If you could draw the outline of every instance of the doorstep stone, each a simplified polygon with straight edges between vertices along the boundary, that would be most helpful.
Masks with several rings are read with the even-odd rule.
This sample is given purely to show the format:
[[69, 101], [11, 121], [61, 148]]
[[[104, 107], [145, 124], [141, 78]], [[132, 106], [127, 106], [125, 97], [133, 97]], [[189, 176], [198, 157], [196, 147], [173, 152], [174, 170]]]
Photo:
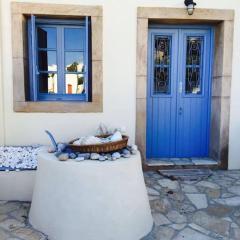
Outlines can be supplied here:
[[193, 158], [191, 159], [194, 164], [197, 165], [218, 165], [218, 162], [214, 160], [210, 159], [197, 159]]
[[174, 162], [167, 160], [155, 160], [157, 161], [151, 160], [153, 161], [148, 161], [145, 163], [149, 166], [173, 166], [174, 164]]

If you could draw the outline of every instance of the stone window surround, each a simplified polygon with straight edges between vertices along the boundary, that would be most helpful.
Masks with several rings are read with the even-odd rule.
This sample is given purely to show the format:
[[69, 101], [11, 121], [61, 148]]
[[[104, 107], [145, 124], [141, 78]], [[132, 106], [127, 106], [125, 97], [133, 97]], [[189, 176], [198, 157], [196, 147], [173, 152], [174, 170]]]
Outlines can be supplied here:
[[[102, 6], [86, 6], [58, 4], [30, 3], [13, 2], [11, 3], [12, 21], [12, 51], [13, 73], [13, 104], [15, 112], [79, 112], [83, 113], [88, 112], [103, 112], [103, 96], [102, 63]], [[32, 14], [39, 16], [48, 16], [62, 18], [79, 18], [85, 16], [90, 16], [92, 25], [91, 24], [92, 52], [92, 102], [66, 102], [40, 101], [34, 102], [26, 101], [26, 84], [28, 80], [28, 55], [27, 40], [26, 21], [26, 17]]]
[[206, 9], [202, 9], [196, 8], [193, 15], [189, 16], [184, 8], [172, 8], [150, 7], [139, 7], [137, 11], [137, 41], [136, 86], [136, 140], [142, 155], [144, 169], [159, 169], [159, 167], [149, 167], [146, 163], [146, 121], [147, 81], [147, 67], [148, 25], [150, 20], [160, 24], [209, 24], [213, 25], [215, 29], [214, 56], [213, 76], [212, 80], [211, 119], [210, 144], [210, 157], [218, 161], [220, 168], [227, 169], [228, 165], [228, 153], [229, 131], [230, 99], [231, 90], [232, 68], [233, 35], [234, 21], [234, 10]]

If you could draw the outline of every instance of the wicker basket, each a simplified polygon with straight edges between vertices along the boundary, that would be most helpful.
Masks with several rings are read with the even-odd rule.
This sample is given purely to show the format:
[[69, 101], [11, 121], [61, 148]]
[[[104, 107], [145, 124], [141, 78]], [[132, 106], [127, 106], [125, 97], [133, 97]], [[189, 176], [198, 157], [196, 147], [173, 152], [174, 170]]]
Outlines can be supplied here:
[[[128, 140], [128, 136], [124, 135], [123, 135], [121, 140], [113, 142], [105, 143], [101, 144], [89, 145], [74, 145], [73, 142], [79, 139], [75, 139], [69, 142], [68, 147], [75, 152], [88, 153], [105, 153], [110, 152], [117, 151], [126, 147], [127, 147]], [[106, 138], [110, 135], [100, 135], [96, 137]]]

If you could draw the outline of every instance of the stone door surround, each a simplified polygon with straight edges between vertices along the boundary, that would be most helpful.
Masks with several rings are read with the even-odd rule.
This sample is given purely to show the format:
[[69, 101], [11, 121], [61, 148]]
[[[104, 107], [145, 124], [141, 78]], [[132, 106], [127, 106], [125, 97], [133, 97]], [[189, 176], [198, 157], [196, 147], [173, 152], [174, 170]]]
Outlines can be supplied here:
[[211, 24], [215, 29], [214, 52], [214, 58], [211, 103], [211, 119], [210, 142], [210, 157], [219, 162], [220, 167], [226, 169], [228, 165], [228, 153], [229, 131], [230, 99], [231, 88], [232, 68], [233, 35], [234, 19], [234, 10], [206, 9], [196, 9], [193, 15], [189, 16], [184, 8], [172, 8], [150, 7], [139, 7], [137, 11], [137, 42], [136, 75], [136, 141], [142, 154], [143, 164], [146, 168], [146, 122], [147, 80], [147, 60], [148, 38], [148, 31], [149, 23], [168, 24]]

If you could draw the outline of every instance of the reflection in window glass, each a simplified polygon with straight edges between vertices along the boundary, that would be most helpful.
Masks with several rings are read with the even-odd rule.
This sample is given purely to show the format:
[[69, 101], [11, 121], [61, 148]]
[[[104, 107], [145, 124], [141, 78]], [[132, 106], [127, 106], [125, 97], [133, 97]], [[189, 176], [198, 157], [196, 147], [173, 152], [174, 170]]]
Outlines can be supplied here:
[[155, 67], [154, 74], [154, 92], [155, 94], [162, 93], [168, 93], [169, 85], [169, 77], [168, 68], [165, 68]]
[[155, 39], [154, 61], [154, 83], [153, 90], [154, 94], [169, 94], [170, 92], [170, 67], [171, 63], [170, 54], [171, 37], [167, 36], [156, 36]]
[[45, 27], [39, 27], [37, 28], [38, 40], [38, 47], [41, 48], [56, 48], [56, 28], [50, 27], [49, 28]]
[[45, 51], [39, 51], [38, 58], [38, 62], [39, 70], [42, 71], [56, 71], [57, 69], [57, 68], [56, 51], [47, 51], [43, 50]]
[[66, 52], [65, 55], [65, 70], [69, 72], [84, 72], [83, 54], [82, 52], [81, 52]]
[[65, 74], [65, 78], [66, 94], [81, 94], [85, 92], [84, 85], [84, 75], [82, 74]]
[[39, 92], [41, 93], [56, 94], [58, 92], [57, 89], [57, 73], [41, 73], [39, 76]]
[[185, 92], [188, 94], [201, 94], [201, 64], [202, 58], [201, 60], [202, 55], [203, 43], [203, 37], [187, 37], [187, 44], [186, 63], [186, 67], [185, 88]]
[[155, 64], [170, 64], [170, 42], [169, 37], [159, 36], [155, 38]]
[[65, 49], [68, 50], [82, 50], [84, 47], [84, 30], [79, 28], [66, 28], [64, 29], [65, 43]]

